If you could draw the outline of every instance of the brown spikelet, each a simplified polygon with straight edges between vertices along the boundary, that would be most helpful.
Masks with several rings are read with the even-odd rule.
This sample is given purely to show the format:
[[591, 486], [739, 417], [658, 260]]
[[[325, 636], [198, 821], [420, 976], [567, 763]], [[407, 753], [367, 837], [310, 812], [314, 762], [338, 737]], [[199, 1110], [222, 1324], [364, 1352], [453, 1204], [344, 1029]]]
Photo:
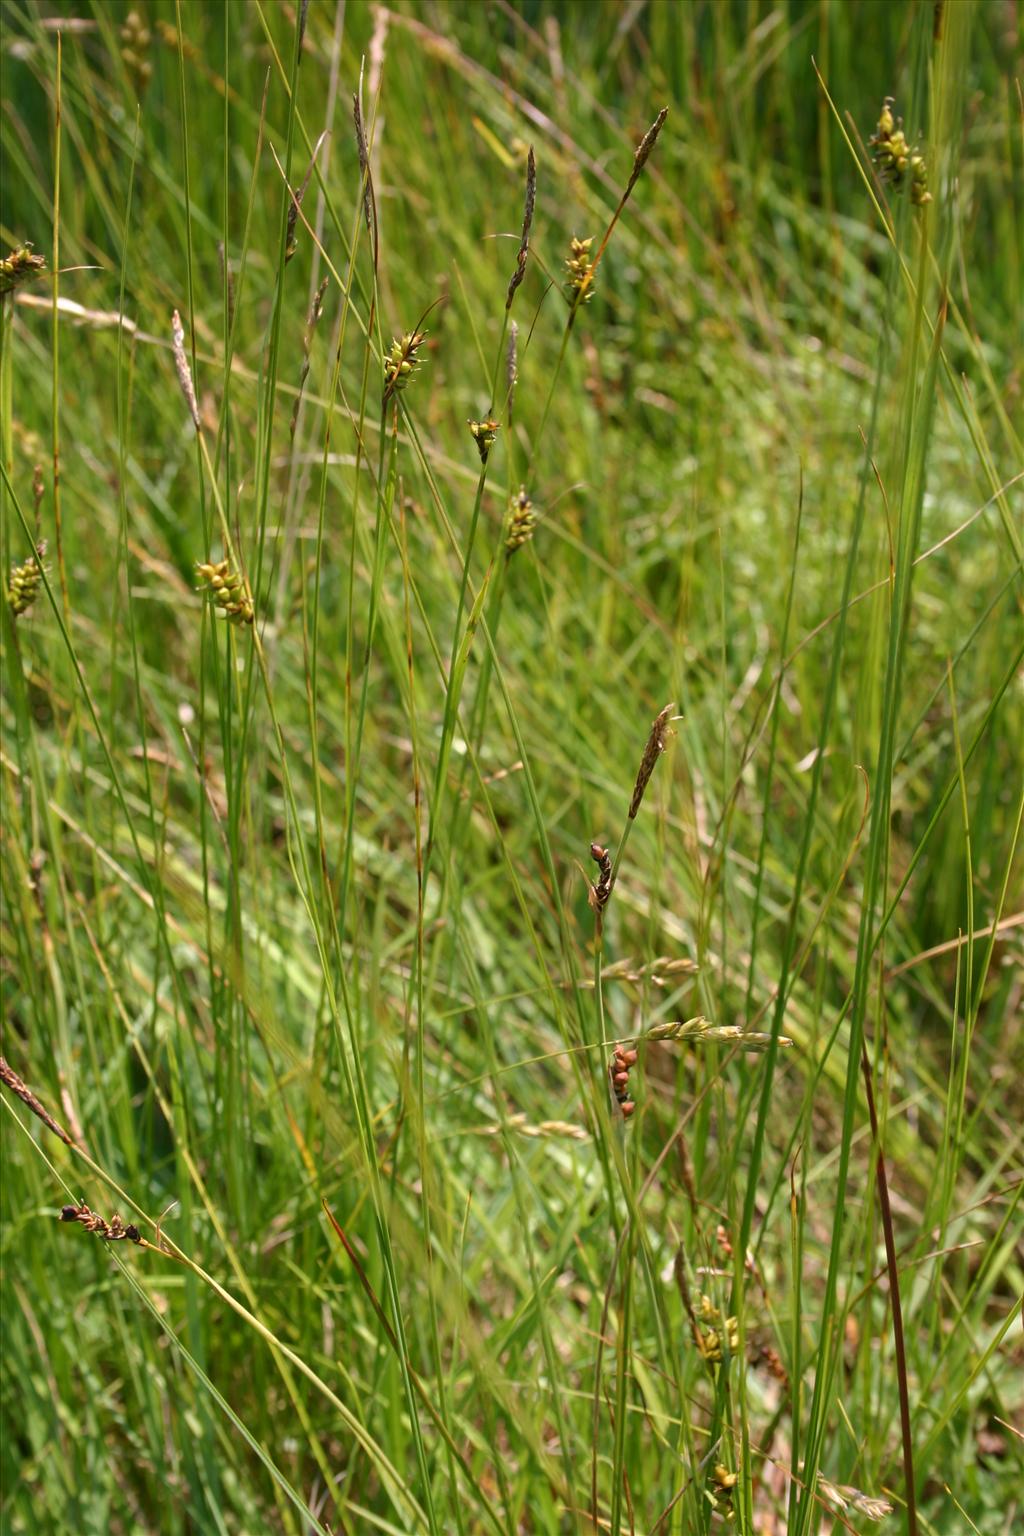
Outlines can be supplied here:
[[286, 264], [291, 261], [298, 249], [296, 230], [299, 211], [308, 187], [319, 152], [328, 134], [328, 130], [324, 130], [316, 143], [301, 185], [297, 192], [289, 188], [290, 200], [287, 219], [285, 259]]
[[591, 857], [598, 864], [599, 876], [598, 881], [590, 887], [589, 900], [591, 906], [596, 913], [600, 914], [607, 904], [611, 894], [613, 881], [612, 861], [608, 849], [595, 841], [590, 846]]
[[[652, 152], [667, 116], [667, 108], [663, 108], [649, 130], [643, 137], [634, 154], [634, 163], [625, 189], [606, 229], [596, 253], [592, 259], [587, 257], [587, 280], [583, 302], [588, 297], [593, 285], [594, 275], [627, 202]], [[570, 326], [575, 317], [580, 300], [578, 296], [570, 313]], [[580, 254], [574, 251], [574, 256]]]
[[637, 775], [628, 813], [630, 820], [635, 819], [637, 815], [655, 766], [667, 743], [668, 724], [674, 705], [670, 702], [658, 715], [653, 722]]
[[536, 195], [536, 162], [532, 145], [528, 153], [525, 201], [520, 247], [517, 254], [516, 267], [509, 282], [506, 299], [506, 310], [510, 310], [516, 291], [524, 279], [529, 249], [529, 241], [534, 212]]
[[189, 410], [195, 429], [200, 430], [200, 417], [192, 375], [186, 352], [184, 332], [179, 312], [176, 308], [172, 313], [172, 348], [179, 385]]
[[106, 1242], [126, 1240], [139, 1244], [143, 1241], [137, 1227], [131, 1224], [125, 1224], [120, 1216], [115, 1214], [109, 1222], [90, 1210], [86, 1204], [78, 1205], [65, 1205], [62, 1209], [60, 1217], [61, 1222], [77, 1222]]
[[301, 0], [298, 22], [298, 33], [297, 44], [300, 57], [303, 49], [307, 20], [309, 5], [309, 0]]
[[636, 184], [653, 149], [668, 114], [668, 108], [662, 108], [653, 124], [644, 136], [635, 152], [633, 168], [626, 188], [625, 197], [628, 197]]
[[369, 156], [359, 94], [353, 93], [353, 119], [362, 185], [362, 194], [364, 213], [367, 230], [371, 231], [372, 227]]
[[48, 1112], [19, 1076], [10, 1067], [4, 1058], [0, 1055], [0, 1079], [42, 1122], [50, 1130], [67, 1145], [73, 1147], [75, 1143], [70, 1135]]

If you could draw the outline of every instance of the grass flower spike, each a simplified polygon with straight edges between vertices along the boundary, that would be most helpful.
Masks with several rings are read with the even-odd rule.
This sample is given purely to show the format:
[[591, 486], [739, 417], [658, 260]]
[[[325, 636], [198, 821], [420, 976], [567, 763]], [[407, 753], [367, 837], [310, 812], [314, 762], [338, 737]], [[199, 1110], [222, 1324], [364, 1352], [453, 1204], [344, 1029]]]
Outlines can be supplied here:
[[489, 418], [483, 421], [469, 421], [468, 425], [470, 433], [476, 444], [482, 464], [486, 464], [489, 456], [490, 451], [496, 441], [497, 433], [500, 429], [499, 424], [493, 419]]
[[922, 206], [932, 200], [927, 188], [927, 167], [924, 159], [917, 149], [908, 143], [901, 120], [893, 116], [894, 98], [886, 97], [874, 133], [869, 141], [873, 159], [883, 180], [889, 181], [898, 189], [902, 189], [909, 177], [912, 203], [916, 206]]
[[644, 751], [636, 779], [628, 813], [630, 820], [634, 820], [638, 813], [647, 787], [658, 759], [665, 749], [669, 733], [668, 724], [674, 705], [669, 702], [654, 720]]
[[72, 1138], [68, 1133], [49, 1113], [38, 1099], [2, 1056], [0, 1056], [0, 1080], [56, 1135], [68, 1146], [75, 1146]]
[[196, 572], [198, 576], [212, 594], [215, 602], [230, 622], [236, 626], [251, 625], [254, 620], [254, 610], [252, 600], [243, 577], [233, 569], [229, 560], [225, 559], [216, 564], [196, 562]]
[[506, 298], [506, 311], [510, 309], [516, 292], [523, 280], [525, 273], [529, 249], [529, 241], [535, 205], [536, 191], [536, 162], [532, 145], [528, 151], [526, 188], [524, 214], [520, 244], [517, 255], [516, 266], [509, 283]]
[[384, 362], [384, 387], [383, 400], [385, 404], [395, 394], [405, 389], [420, 365], [419, 350], [425, 340], [426, 332], [417, 330], [394, 340]]
[[505, 545], [507, 553], [510, 555], [527, 543], [533, 536], [536, 520], [532, 502], [523, 486], [512, 499], [510, 505]]
[[16, 617], [24, 615], [32, 606], [36, 599], [43, 574], [42, 562], [46, 549], [46, 541], [41, 541], [37, 546], [35, 553], [19, 564], [13, 567], [11, 571], [7, 595], [13, 613]]
[[76, 1222], [84, 1226], [87, 1231], [94, 1233], [107, 1242], [127, 1240], [138, 1244], [142, 1243], [141, 1234], [136, 1226], [124, 1223], [119, 1215], [115, 1214], [109, 1222], [91, 1211], [87, 1205], [82, 1204], [78, 1206], [66, 1205], [62, 1208], [60, 1218], [62, 1222]]
[[42, 274], [46, 264], [44, 257], [32, 254], [31, 242], [27, 242], [10, 251], [9, 255], [0, 261], [0, 296], [11, 292], [25, 282]]
[[593, 236], [583, 240], [573, 237], [570, 243], [570, 254], [566, 262], [566, 289], [574, 310], [583, 304], [589, 302], [593, 292], [593, 275], [594, 263], [591, 254]]
[[595, 841], [590, 844], [591, 858], [597, 863], [599, 871], [598, 881], [591, 886], [589, 897], [590, 905], [597, 913], [601, 913], [610, 899], [613, 881], [612, 859], [608, 849]]

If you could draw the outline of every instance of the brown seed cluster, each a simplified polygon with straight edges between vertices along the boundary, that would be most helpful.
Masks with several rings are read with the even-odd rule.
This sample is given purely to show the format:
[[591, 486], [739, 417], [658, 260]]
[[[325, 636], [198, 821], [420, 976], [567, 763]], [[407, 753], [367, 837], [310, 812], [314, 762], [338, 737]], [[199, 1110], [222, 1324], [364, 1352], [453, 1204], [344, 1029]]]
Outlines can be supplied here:
[[84, 1226], [86, 1230], [96, 1234], [105, 1241], [114, 1241], [127, 1240], [136, 1243], [142, 1243], [141, 1234], [136, 1226], [124, 1223], [116, 1213], [109, 1222], [91, 1211], [86, 1204], [77, 1206], [67, 1205], [62, 1208], [60, 1219], [63, 1222], [76, 1222]]
[[599, 876], [598, 881], [590, 886], [589, 901], [591, 906], [597, 914], [602, 912], [610, 897], [613, 883], [613, 870], [611, 857], [608, 849], [596, 842], [592, 842], [590, 849], [591, 858], [598, 864]]
[[635, 1103], [630, 1096], [629, 1085], [629, 1075], [631, 1068], [637, 1063], [637, 1050], [619, 1045], [615, 1045], [609, 1070], [613, 1095], [624, 1118], [629, 1119], [635, 1111]]
[[1, 1055], [0, 1057], [0, 1080], [56, 1135], [68, 1146], [74, 1146], [74, 1142], [68, 1133], [49, 1113], [35, 1095]]

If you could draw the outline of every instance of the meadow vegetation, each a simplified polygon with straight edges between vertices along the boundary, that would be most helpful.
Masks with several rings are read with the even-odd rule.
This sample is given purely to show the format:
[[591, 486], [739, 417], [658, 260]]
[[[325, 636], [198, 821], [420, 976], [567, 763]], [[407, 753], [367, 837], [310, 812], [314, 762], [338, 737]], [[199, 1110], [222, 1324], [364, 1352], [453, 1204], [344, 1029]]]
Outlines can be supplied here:
[[5, 0], [2, 21], [2, 855], [2, 1530], [13, 1533], [643, 1533], [1006, 1532], [1024, 1522], [1022, 810], [1024, 215], [1019, 11], [1000, 0], [637, 3], [215, 0]]

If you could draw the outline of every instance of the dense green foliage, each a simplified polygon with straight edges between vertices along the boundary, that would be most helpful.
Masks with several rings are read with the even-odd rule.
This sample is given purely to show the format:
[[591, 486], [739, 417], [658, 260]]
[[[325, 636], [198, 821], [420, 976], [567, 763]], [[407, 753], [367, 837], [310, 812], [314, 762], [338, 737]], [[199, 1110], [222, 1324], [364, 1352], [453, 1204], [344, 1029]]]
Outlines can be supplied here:
[[[777, 1533], [855, 1529], [1010, 1532], [1024, 1515], [1021, 1011], [1022, 200], [1018, 15], [1004, 3], [785, 3], [310, 3], [300, 51], [298, 10], [286, 4], [6, 0], [2, 29], [3, 255], [30, 240], [47, 271], [19, 271], [2, 303], [2, 569], [17, 601], [3, 604], [3, 1057], [70, 1135], [67, 1146], [6, 1087], [2, 1097], [3, 1531], [18, 1532]], [[881, 178], [867, 145], [888, 94], [927, 170]], [[653, 719], [671, 699], [673, 720], [635, 820], [626, 816]], [[55, 1219], [68, 1202], [137, 1224], [147, 1247]], [[538, 180], [529, 255], [508, 313], [532, 144]], [[664, 105], [669, 115], [602, 251], [641, 139]], [[573, 236], [597, 270], [571, 309], [565, 268]], [[610, 900], [590, 901], [595, 838], [616, 860]], [[627, 1120], [608, 1091], [612, 1041], [628, 1053]], [[362, 185], [351, 98], [360, 83], [370, 158]], [[520, 486], [533, 504], [519, 549], [505, 544]], [[465, 423], [498, 426], [484, 465]], [[518, 326], [515, 390], [509, 401], [509, 320]]]

